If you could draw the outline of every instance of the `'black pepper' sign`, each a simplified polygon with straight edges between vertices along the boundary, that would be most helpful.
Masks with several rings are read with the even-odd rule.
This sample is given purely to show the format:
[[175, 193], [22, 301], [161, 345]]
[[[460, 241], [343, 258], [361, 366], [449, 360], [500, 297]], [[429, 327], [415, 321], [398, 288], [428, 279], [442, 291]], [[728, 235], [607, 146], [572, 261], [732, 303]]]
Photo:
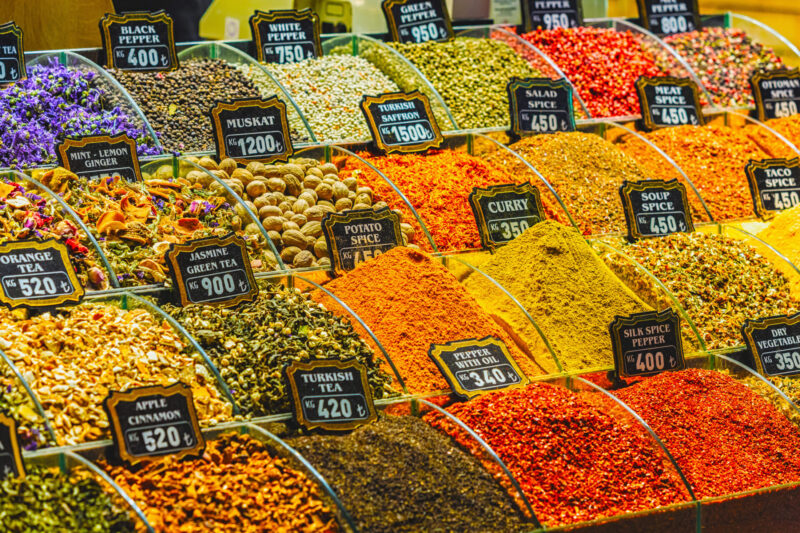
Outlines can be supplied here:
[[113, 176], [119, 176], [130, 182], [138, 182], [142, 180], [135, 141], [126, 135], [122, 134], [114, 137], [101, 136], [84, 137], [79, 139], [68, 139], [57, 146], [57, 156], [61, 166], [82, 177], [92, 179]]
[[748, 162], [745, 169], [754, 203], [755, 211], [760, 217], [765, 218], [776, 212], [791, 208], [800, 203], [800, 159], [795, 158], [791, 159], [769, 159], [757, 161], [752, 160]]
[[38, 241], [28, 240], [3, 243], [0, 247], [0, 303], [11, 309], [23, 307], [30, 309], [46, 309], [58, 306], [78, 304], [84, 295], [84, 290], [79, 281], [65, 245], [52, 239]]
[[685, 362], [681, 338], [680, 319], [670, 308], [662, 312], [653, 311], [633, 314], [629, 316], [616, 316], [609, 328], [611, 336], [616, 372], [620, 378], [654, 375], [664, 371], [681, 370], [685, 368]]
[[158, 386], [140, 387], [123, 392], [111, 391], [103, 403], [111, 425], [112, 437], [118, 457], [131, 465], [144, 461], [156, 460], [167, 455], [174, 455], [180, 457], [202, 455], [205, 444], [197, 419], [191, 388], [179, 382], [168, 387]]
[[463, 399], [468, 399], [484, 393], [505, 389], [521, 387], [529, 383], [529, 379], [520, 369], [503, 342], [495, 337], [490, 336], [482, 339], [469, 339], [454, 341], [442, 345], [432, 344], [428, 353], [450, 385], [454, 394]]
[[620, 193], [628, 229], [629, 240], [637, 240], [643, 238], [664, 236], [678, 232], [693, 232], [694, 228], [685, 187], [677, 180], [664, 181], [660, 180], [626, 181], [620, 188]]
[[784, 376], [800, 374], [800, 313], [790, 316], [783, 315], [757, 320], [746, 320], [742, 326], [742, 330], [745, 341], [753, 357], [758, 372], [765, 376]]
[[292, 395], [295, 420], [299, 425], [307, 429], [319, 428], [327, 430], [341, 431], [353, 429], [376, 419], [377, 415], [368, 381], [366, 368], [356, 361], [316, 360], [308, 363], [295, 362], [285, 368], [285, 372]]
[[322, 229], [332, 261], [332, 269], [335, 274], [341, 274], [353, 269], [362, 262], [375, 257], [393, 248], [404, 244], [399, 215], [386, 207], [378, 210], [370, 209], [351, 210], [344, 213], [329, 213], [322, 219]]
[[23, 39], [23, 33], [20, 27], [13, 22], [8, 22], [0, 26], [0, 84], [11, 83], [26, 78], [26, 72], [24, 56]]
[[581, 0], [522, 0], [524, 23], [525, 31], [532, 31], [539, 28], [547, 30], [562, 28], [572, 28], [584, 25]]
[[241, 162], [257, 160], [267, 163], [275, 161], [286, 161], [293, 151], [289, 130], [285, 104], [275, 96], [268, 99], [244, 99], [227, 102], [218, 102], [210, 111], [217, 154], [219, 159], [232, 158]]
[[574, 111], [573, 104], [572, 87], [566, 79], [552, 80], [548, 78], [512, 78], [506, 87], [509, 95], [509, 102], [512, 132], [519, 134], [528, 132], [539, 133], [550, 133], [575, 131]]
[[316, 13], [308, 9], [301, 10], [275, 10], [267, 12], [257, 10], [250, 18], [250, 23], [258, 60], [263, 62], [270, 63], [284, 64], [295, 63], [321, 55], [320, 28], [320, 20]]
[[10, 476], [24, 477], [25, 473], [24, 465], [18, 440], [17, 428], [15, 420], [1, 413], [0, 414], [0, 480]]
[[762, 121], [775, 118], [783, 118], [797, 113], [800, 106], [800, 69], [779, 69], [768, 71], [759, 71], [751, 76], [750, 83], [755, 102], [756, 110], [758, 119]]
[[163, 71], [176, 70], [179, 66], [175, 45], [172, 18], [162, 10], [151, 13], [142, 12], [121, 14], [106, 14], [100, 21], [100, 29], [107, 66], [123, 70], [144, 71]]
[[382, 7], [387, 23], [393, 41], [405, 43], [423, 43], [429, 41], [442, 41], [451, 39], [454, 35], [445, 0], [383, 0]]
[[538, 189], [528, 182], [523, 184], [507, 184], [497, 185], [486, 188], [474, 188], [468, 197], [478, 228], [482, 246], [487, 249], [494, 250], [497, 246], [512, 240], [532, 226], [545, 219]]
[[430, 106], [428, 98], [418, 90], [410, 93], [387, 93], [377, 96], [363, 96], [360, 107], [366, 118], [374, 141], [378, 148], [388, 153], [397, 152], [405, 153], [422, 151], [442, 145], [443, 138]]
[[255, 280], [244, 240], [232, 233], [224, 238], [214, 237], [195, 240], [182, 244], [172, 244], [166, 255], [167, 262], [180, 305], [184, 306], [194, 303], [227, 307], [234, 306], [244, 301], [251, 301], [258, 295], [258, 286]]
[[658, 128], [685, 125], [700, 125], [704, 123], [703, 116], [699, 106], [699, 92], [697, 86], [691, 79], [670, 77], [639, 77], [635, 83], [640, 106], [643, 123], [646, 129], [651, 130]]
[[660, 36], [689, 32], [700, 29], [701, 25], [697, 0], [637, 0], [640, 20], [646, 29]]

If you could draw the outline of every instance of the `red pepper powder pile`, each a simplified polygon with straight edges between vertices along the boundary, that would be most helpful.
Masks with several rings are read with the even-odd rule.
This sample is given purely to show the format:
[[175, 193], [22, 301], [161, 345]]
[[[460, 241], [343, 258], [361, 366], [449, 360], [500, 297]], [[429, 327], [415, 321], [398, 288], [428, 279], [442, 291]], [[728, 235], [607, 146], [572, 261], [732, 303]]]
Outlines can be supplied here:
[[[482, 395], [467, 402], [452, 405], [447, 409], [483, 438], [506, 464], [521, 486], [540, 522], [550, 526], [569, 524], [662, 506], [689, 500], [688, 492], [674, 469], [654, 447], [648, 434], [631, 417], [613, 416], [606, 401], [591, 393], [577, 394], [559, 386], [535, 382], [527, 387]], [[459, 429], [442, 416], [434, 413], [425, 416], [430, 424], [452, 435], [461, 445], [470, 449], [474, 446]]]
[[770, 403], [743, 384], [720, 372], [698, 369], [689, 369], [679, 372], [666, 372], [616, 392], [617, 396], [639, 414], [659, 436], [671, 453], [699, 498], [713, 497], [786, 483], [800, 481], [800, 430]]

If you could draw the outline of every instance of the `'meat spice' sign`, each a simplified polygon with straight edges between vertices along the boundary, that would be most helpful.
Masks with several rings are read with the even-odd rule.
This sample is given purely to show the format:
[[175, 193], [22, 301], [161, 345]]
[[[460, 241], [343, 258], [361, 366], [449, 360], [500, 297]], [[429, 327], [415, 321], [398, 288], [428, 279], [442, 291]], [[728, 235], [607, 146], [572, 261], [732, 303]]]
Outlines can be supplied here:
[[705, 122], [699, 106], [699, 92], [696, 84], [688, 78], [662, 77], [639, 77], [635, 83], [644, 127], [649, 130], [665, 127], [685, 125], [701, 125]]

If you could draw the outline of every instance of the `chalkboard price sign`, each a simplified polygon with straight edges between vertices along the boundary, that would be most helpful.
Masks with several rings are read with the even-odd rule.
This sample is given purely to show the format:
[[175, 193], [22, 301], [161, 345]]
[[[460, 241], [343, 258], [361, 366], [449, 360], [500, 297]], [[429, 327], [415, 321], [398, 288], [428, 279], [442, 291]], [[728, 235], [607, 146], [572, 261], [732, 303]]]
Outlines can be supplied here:
[[27, 78], [25, 63], [23, 43], [23, 33], [20, 27], [13, 22], [9, 22], [4, 24], [0, 25], [0, 84], [11, 83]]
[[512, 78], [506, 87], [509, 95], [509, 102], [512, 131], [518, 135], [529, 132], [536, 133], [550, 133], [575, 131], [574, 111], [573, 104], [572, 87], [566, 79], [552, 80], [548, 78]]
[[670, 77], [639, 77], [635, 83], [639, 100], [643, 124], [646, 129], [651, 130], [663, 127], [668, 127], [684, 125], [704, 125], [704, 119], [699, 106], [699, 92], [697, 86], [691, 79]]
[[377, 96], [364, 96], [360, 104], [377, 147], [387, 153], [398, 152], [405, 153], [422, 151], [442, 145], [443, 138], [432, 112], [428, 98], [417, 90], [410, 93], [388, 93]]
[[286, 64], [295, 63], [320, 56], [322, 49], [320, 39], [320, 20], [316, 13], [308, 9], [301, 10], [275, 10], [267, 12], [257, 10], [250, 18], [250, 23], [258, 60], [267, 63]]
[[24, 465], [18, 440], [17, 428], [16, 421], [4, 414], [0, 413], [0, 480], [11, 476], [24, 477], [25, 473]]
[[685, 187], [677, 180], [645, 180], [636, 182], [625, 180], [620, 188], [620, 192], [630, 240], [637, 240], [643, 238], [664, 236], [678, 232], [693, 232], [694, 228]]
[[512, 240], [534, 225], [545, 219], [539, 192], [530, 182], [522, 184], [507, 184], [497, 185], [486, 188], [474, 188], [469, 197], [469, 201], [478, 226], [482, 246], [487, 249], [493, 250], [500, 245]]
[[800, 313], [790, 316], [783, 315], [756, 320], [746, 320], [742, 326], [742, 330], [745, 341], [753, 357], [758, 372], [765, 376], [787, 376], [800, 374]]
[[757, 117], [761, 121], [777, 118], [782, 118], [797, 114], [800, 106], [800, 70], [796, 69], [779, 69], [768, 71], [759, 71], [751, 76], [750, 81], [756, 107]]
[[800, 159], [795, 158], [791, 159], [769, 159], [757, 161], [752, 160], [746, 165], [745, 170], [754, 203], [755, 211], [761, 218], [767, 218], [773, 214], [794, 207], [800, 203]]
[[172, 18], [162, 10], [150, 13], [143, 12], [127, 13], [119, 15], [107, 13], [100, 21], [100, 30], [107, 67], [137, 71], [163, 71], [176, 70], [179, 66], [175, 45]]
[[405, 43], [422, 43], [430, 41], [443, 41], [452, 39], [454, 35], [445, 0], [384, 0], [381, 4], [387, 23], [393, 41]]
[[526, 32], [535, 30], [539, 28], [549, 30], [560, 28], [571, 28], [583, 26], [583, 17], [581, 0], [522, 0], [524, 23], [524, 27]]
[[701, 24], [697, 0], [637, 0], [640, 20], [644, 27], [657, 35], [662, 36], [694, 31], [701, 28]]
[[617, 315], [609, 327], [612, 341], [616, 373], [620, 378], [650, 376], [666, 371], [681, 370], [686, 367], [681, 338], [680, 319], [670, 308], [665, 311], [637, 313], [625, 317]]
[[78, 139], [68, 139], [57, 146], [57, 154], [60, 165], [81, 177], [92, 179], [114, 176], [119, 176], [130, 182], [141, 182], [142, 178], [137, 153], [137, 147], [135, 141], [126, 135], [122, 134], [114, 137], [106, 136], [85, 137]]
[[286, 161], [293, 151], [289, 130], [285, 104], [274, 96], [268, 99], [244, 99], [227, 102], [218, 102], [210, 111], [218, 159], [232, 158], [243, 163], [253, 160], [269, 163], [275, 161]]
[[332, 261], [332, 271], [338, 275], [353, 269], [362, 262], [375, 257], [393, 248], [404, 244], [399, 215], [387, 207], [378, 210], [370, 209], [351, 210], [344, 213], [329, 213], [322, 219], [322, 229]]

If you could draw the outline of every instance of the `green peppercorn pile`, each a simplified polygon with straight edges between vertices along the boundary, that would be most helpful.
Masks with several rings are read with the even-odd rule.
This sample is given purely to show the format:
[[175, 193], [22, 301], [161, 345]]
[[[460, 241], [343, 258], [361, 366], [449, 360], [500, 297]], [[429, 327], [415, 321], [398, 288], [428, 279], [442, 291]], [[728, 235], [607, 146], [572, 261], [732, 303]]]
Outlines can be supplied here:
[[380, 363], [369, 346], [357, 334], [348, 320], [334, 315], [299, 292], [282, 286], [262, 284], [257, 299], [234, 308], [220, 309], [198, 305], [181, 308], [170, 305], [163, 306], [164, 310], [178, 320], [201, 345], [220, 371], [240, 409], [247, 417], [289, 412], [291, 408], [282, 373], [283, 367], [293, 362], [326, 359], [348, 360], [353, 358], [367, 367], [368, 379], [375, 398], [382, 398], [392, 394], [391, 377], [380, 370]]

